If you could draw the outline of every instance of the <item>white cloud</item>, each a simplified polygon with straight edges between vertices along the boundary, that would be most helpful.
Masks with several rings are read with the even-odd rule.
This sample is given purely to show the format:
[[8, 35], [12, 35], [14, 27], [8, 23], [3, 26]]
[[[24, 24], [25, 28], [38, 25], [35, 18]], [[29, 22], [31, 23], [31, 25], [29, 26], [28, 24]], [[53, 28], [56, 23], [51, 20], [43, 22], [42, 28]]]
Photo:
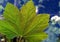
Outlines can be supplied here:
[[4, 19], [3, 15], [0, 15], [0, 20], [3, 20]]
[[36, 13], [38, 13], [38, 6], [36, 6]]
[[4, 11], [4, 8], [1, 4], [0, 6], [0, 13], [3, 9]]
[[39, 0], [39, 3], [41, 3], [45, 0]]
[[46, 8], [45, 7], [45, 6], [41, 4], [39, 4], [38, 7]]
[[0, 3], [3, 3], [4, 1], [5, 0], [0, 0]]
[[51, 21], [55, 21], [56, 22], [60, 20], [60, 17], [56, 15], [52, 17], [51, 20]]
[[59, 8], [60, 6], [60, 0], [59, 2]]

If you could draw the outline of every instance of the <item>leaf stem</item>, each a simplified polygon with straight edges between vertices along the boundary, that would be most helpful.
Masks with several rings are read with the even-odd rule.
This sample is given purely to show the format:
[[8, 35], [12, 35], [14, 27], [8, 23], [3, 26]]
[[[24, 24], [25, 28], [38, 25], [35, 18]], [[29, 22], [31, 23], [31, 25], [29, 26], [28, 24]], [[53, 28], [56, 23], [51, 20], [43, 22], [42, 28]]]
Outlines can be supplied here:
[[16, 42], [25, 42], [25, 39], [22, 37], [17, 37], [16, 40]]
[[8, 39], [8, 42], [12, 42], [11, 39]]

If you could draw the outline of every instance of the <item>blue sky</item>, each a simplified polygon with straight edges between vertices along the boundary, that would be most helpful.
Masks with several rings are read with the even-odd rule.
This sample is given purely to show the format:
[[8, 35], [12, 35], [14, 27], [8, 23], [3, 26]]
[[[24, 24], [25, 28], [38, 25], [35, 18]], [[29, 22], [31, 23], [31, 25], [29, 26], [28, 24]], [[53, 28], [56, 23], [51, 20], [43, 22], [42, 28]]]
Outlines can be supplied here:
[[[39, 10], [38, 13], [48, 13], [52, 15], [58, 15], [59, 13], [60, 8], [59, 8], [59, 0], [33, 0], [34, 4], [37, 5], [39, 7]], [[14, 0], [8, 0], [9, 2], [13, 4], [14, 3]], [[23, 1], [26, 1], [26, 0], [21, 0], [22, 3], [21, 4], [23, 4]], [[5, 3], [2, 5], [5, 6]], [[20, 7], [19, 5], [18, 7]], [[40, 6], [43, 6], [43, 7]], [[43, 8], [43, 7], [45, 7]], [[18, 0], [17, 1], [18, 1]]]

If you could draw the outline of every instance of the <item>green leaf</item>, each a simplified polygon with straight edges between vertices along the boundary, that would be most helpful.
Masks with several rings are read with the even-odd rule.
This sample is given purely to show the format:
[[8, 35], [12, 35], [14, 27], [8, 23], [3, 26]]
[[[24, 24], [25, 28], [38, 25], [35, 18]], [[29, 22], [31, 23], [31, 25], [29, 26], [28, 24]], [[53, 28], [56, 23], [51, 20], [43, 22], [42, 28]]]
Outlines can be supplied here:
[[25, 31], [25, 35], [28, 34], [38, 33], [39, 31], [39, 33], [44, 31], [46, 28], [47, 26], [48, 28], [49, 16], [48, 14], [40, 14], [35, 17], [30, 25], [30, 26], [27, 27], [24, 31]]
[[0, 32], [5, 35], [8, 36], [6, 37], [10, 39], [16, 37], [18, 35], [16, 31], [13, 26], [9, 24], [9, 22], [2, 20], [0, 20]]
[[[0, 20], [0, 32], [5, 35], [8, 37], [6, 38], [13, 39], [15, 37], [24, 37], [22, 38], [30, 42], [36, 42], [34, 41], [38, 42], [46, 38], [47, 36], [48, 35], [43, 32], [48, 26], [49, 18], [50, 17], [49, 14], [36, 14], [35, 10], [36, 10], [34, 5], [32, 1], [28, 1], [29, 2], [25, 4], [25, 6], [24, 4], [20, 10], [19, 11], [17, 7], [9, 3], [6, 5], [5, 10], [3, 16], [4, 16], [4, 20]], [[11, 35], [10, 36], [10, 34], [11, 34]]]
[[39, 33], [37, 33], [25, 36], [27, 40], [28, 39], [37, 40], [42, 40], [47, 38], [45, 37], [49, 36], [45, 33], [43, 32]]
[[6, 6], [6, 8], [4, 10], [4, 15], [3, 13], [4, 18], [14, 23], [16, 22], [19, 12], [18, 8], [10, 3], [9, 2]]
[[49, 20], [46, 19], [49, 19], [49, 15], [47, 14], [40, 14], [35, 17], [30, 25], [31, 26], [27, 26], [29, 27], [25, 29], [25, 34], [23, 35], [26, 35], [29, 39], [40, 40], [46, 39], [47, 35], [43, 33], [42, 33], [46, 28], [47, 26], [48, 28], [48, 24]]
[[27, 39], [29, 40], [25, 42], [42, 42], [42, 40], [37, 40], [29, 39], [31, 40]]
[[22, 31], [19, 32], [22, 32], [23, 35], [25, 32], [24, 30], [30, 25], [32, 21], [35, 17], [36, 16], [35, 7], [32, 1], [29, 1], [29, 2], [22, 6], [22, 8], [20, 10], [20, 16], [19, 14], [20, 18], [17, 20], [21, 20], [17, 23], [20, 23], [19, 26], [20, 27]]
[[4, 10], [4, 14], [3, 15], [6, 21], [11, 22], [9, 24], [13, 26], [14, 26], [14, 27], [19, 34], [19, 32], [20, 30], [18, 26], [16, 25], [19, 25], [15, 23], [19, 21], [16, 20], [20, 17], [18, 17], [19, 13], [19, 9], [15, 6], [10, 3], [8, 3], [5, 8]]

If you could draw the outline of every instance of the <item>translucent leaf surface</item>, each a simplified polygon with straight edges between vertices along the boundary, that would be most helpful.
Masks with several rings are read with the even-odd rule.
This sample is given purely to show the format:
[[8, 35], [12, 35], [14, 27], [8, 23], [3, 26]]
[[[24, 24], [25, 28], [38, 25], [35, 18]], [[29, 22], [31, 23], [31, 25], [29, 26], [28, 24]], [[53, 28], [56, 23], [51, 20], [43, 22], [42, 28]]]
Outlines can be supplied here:
[[32, 22], [25, 30], [26, 34], [32, 34], [30, 33], [34, 34], [33, 33], [43, 32], [46, 28], [47, 26], [48, 28], [48, 24], [49, 20], [46, 19], [49, 19], [49, 15], [47, 14], [40, 14], [38, 15], [34, 18]]
[[27, 40], [28, 39], [37, 40], [42, 40], [47, 38], [45, 37], [49, 36], [45, 33], [41, 32], [42, 33], [37, 33], [25, 36]]
[[9, 2], [6, 6], [5, 11], [4, 9], [4, 14], [3, 15], [6, 21], [11, 22], [9, 24], [13, 26], [15, 26], [13, 27], [17, 30], [18, 34], [20, 30], [19, 29], [17, 25], [19, 25], [15, 23], [19, 21], [16, 20], [20, 17], [18, 17], [19, 11], [19, 9], [15, 6], [10, 3]]
[[[7, 5], [4, 12], [3, 17], [4, 15], [4, 20], [2, 21], [0, 21], [0, 29], [1, 31], [0, 32], [5, 35], [8, 36], [6, 37], [12, 39], [17, 36], [19, 37], [23, 37], [24, 40], [24, 37], [27, 41], [32, 42], [36, 42], [34, 41], [39, 42], [41, 40], [45, 39], [47, 36], [48, 35], [43, 32], [46, 28], [47, 27], [48, 27], [49, 18], [49, 14], [36, 14], [35, 10], [36, 10], [34, 5], [32, 1], [27, 1], [29, 2], [25, 4], [25, 6], [24, 4], [20, 10], [19, 11], [17, 7], [9, 3]], [[11, 35], [10, 36], [10, 34], [11, 34]]]
[[6, 37], [10, 39], [16, 37], [18, 34], [12, 25], [8, 24], [11, 23], [3, 20], [1, 21], [0, 19], [0, 32], [5, 35], [8, 36]]
[[[21, 10], [20, 10], [20, 15], [19, 16], [20, 16], [20, 18], [18, 20], [20, 19], [20, 24], [19, 25], [21, 28], [24, 35], [25, 32], [24, 30], [31, 24], [31, 22], [32, 22], [36, 15], [36, 12], [35, 12], [35, 7], [32, 1], [29, 1], [28, 3], [25, 4], [25, 5], [23, 5], [23, 7], [21, 8]], [[21, 19], [20, 18], [21, 18]], [[19, 22], [18, 23], [19, 23]]]

